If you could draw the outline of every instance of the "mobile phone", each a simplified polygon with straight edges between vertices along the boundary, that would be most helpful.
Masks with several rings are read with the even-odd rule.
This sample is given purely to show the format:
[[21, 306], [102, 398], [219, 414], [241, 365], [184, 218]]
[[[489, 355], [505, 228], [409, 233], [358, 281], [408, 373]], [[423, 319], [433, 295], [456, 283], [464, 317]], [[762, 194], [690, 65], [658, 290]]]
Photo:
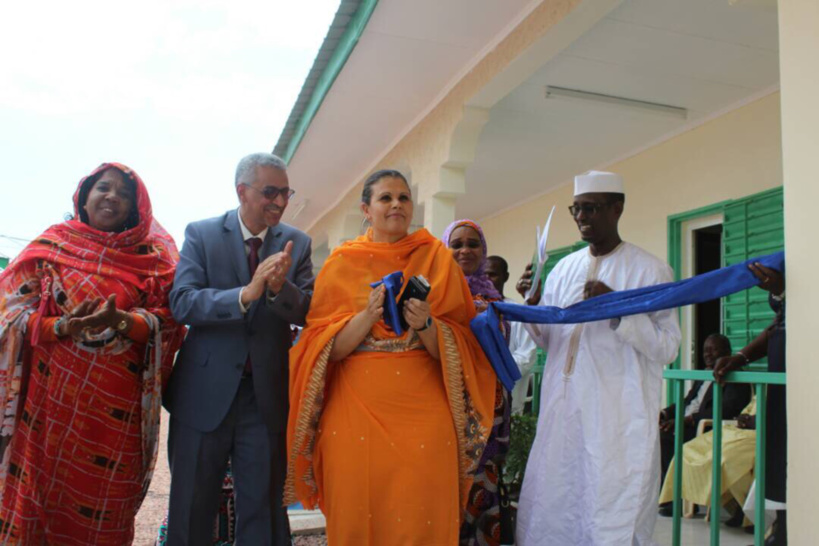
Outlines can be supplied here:
[[404, 303], [409, 299], [414, 298], [422, 301], [426, 300], [431, 288], [429, 282], [421, 275], [410, 277], [397, 305], [399, 318], [401, 325], [404, 330], [408, 330], [409, 326], [404, 318], [403, 311]]

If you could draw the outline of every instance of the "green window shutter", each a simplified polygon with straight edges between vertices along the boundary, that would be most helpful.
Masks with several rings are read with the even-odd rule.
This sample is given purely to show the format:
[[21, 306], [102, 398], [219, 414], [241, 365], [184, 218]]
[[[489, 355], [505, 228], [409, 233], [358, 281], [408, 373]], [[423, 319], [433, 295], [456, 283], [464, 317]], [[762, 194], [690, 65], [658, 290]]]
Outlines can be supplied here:
[[[781, 187], [730, 202], [724, 209], [723, 240], [723, 266], [735, 265], [753, 257], [773, 253], [784, 249], [784, 225], [783, 192]], [[723, 332], [730, 339], [734, 351], [741, 349], [771, 323], [774, 315], [768, 304], [768, 293], [758, 288], [754, 288], [731, 295], [723, 299]]]
[[9, 258], [4, 257], [0, 257], [0, 270], [1, 270], [5, 269], [8, 265], [9, 261]]
[[588, 246], [587, 242], [579, 241], [571, 245], [558, 248], [548, 252], [549, 256], [544, 268], [541, 281], [544, 286], [545, 284], [545, 280], [560, 260], [572, 253]]

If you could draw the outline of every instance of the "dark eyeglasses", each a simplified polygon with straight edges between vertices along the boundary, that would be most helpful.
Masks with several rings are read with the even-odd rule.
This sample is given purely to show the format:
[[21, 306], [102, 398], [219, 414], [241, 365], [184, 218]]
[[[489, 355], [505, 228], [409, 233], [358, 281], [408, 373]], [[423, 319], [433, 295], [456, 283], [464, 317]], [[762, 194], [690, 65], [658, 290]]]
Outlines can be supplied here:
[[275, 200], [278, 196], [282, 196], [285, 201], [289, 200], [295, 193], [296, 191], [288, 187], [279, 188], [274, 186], [266, 186], [260, 190], [249, 184], [243, 183], [241, 185], [248, 187], [260, 193], [266, 199], [271, 201]]
[[581, 205], [573, 205], [568, 207], [569, 212], [573, 217], [577, 217], [581, 211], [587, 216], [591, 217], [595, 215], [599, 210], [609, 205], [611, 203], [585, 203]]

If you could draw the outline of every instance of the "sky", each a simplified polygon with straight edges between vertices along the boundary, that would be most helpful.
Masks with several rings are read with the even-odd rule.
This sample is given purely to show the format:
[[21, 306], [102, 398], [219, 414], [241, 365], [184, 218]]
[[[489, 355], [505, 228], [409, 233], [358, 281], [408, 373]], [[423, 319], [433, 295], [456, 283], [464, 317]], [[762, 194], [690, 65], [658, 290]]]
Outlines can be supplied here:
[[80, 179], [104, 161], [119, 161], [137, 171], [147, 185], [155, 217], [181, 245], [186, 223], [220, 214], [238, 205], [233, 183], [235, 165], [245, 154], [273, 149], [339, 5], [339, 0], [142, 0], [138, 2], [83, 0], [36, 2], [7, 2], [0, 17], [0, 255], [13, 256], [25, 246], [17, 239], [30, 240], [72, 211], [72, 196]]

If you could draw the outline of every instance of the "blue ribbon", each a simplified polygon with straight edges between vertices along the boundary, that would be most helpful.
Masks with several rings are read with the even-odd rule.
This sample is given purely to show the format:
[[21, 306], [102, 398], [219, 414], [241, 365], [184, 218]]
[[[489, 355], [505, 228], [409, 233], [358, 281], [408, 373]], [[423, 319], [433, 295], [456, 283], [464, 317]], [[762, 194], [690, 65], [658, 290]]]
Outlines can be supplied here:
[[512, 389], [515, 381], [521, 377], [500, 329], [499, 313], [508, 321], [542, 324], [565, 324], [589, 322], [653, 312], [717, 299], [758, 285], [761, 281], [747, 268], [750, 263], [758, 263], [784, 273], [784, 252], [779, 252], [679, 281], [623, 291], [612, 292], [563, 308], [552, 306], [534, 306], [497, 302], [489, 304], [487, 310], [472, 320], [471, 328], [501, 381], [508, 390]]
[[382, 278], [382, 280], [369, 284], [373, 289], [383, 284], [386, 289], [383, 318], [386, 324], [399, 336], [403, 334], [397, 307], [397, 298], [400, 293], [404, 283], [403, 271], [396, 271]]

